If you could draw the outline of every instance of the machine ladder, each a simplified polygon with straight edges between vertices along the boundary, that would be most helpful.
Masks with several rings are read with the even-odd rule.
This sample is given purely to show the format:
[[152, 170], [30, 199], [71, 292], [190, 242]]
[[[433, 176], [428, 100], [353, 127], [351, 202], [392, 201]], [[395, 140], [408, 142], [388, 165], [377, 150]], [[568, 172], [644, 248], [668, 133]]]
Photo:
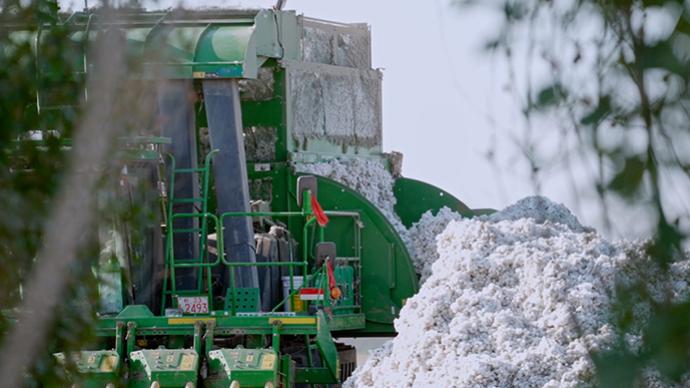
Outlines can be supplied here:
[[[209, 263], [208, 237], [209, 231], [209, 218], [214, 222], [213, 228], [217, 227], [217, 221], [215, 216], [208, 213], [208, 198], [211, 162], [214, 155], [219, 150], [212, 150], [206, 155], [203, 167], [189, 168], [176, 168], [174, 157], [170, 156], [171, 160], [171, 168], [167, 210], [165, 262], [165, 275], [163, 281], [161, 311], [164, 315], [168, 299], [171, 296], [173, 307], [176, 303], [175, 298], [179, 296], [206, 296], [209, 304], [213, 301], [212, 288], [211, 263]], [[201, 181], [201, 189], [198, 197], [180, 198], [175, 197], [175, 177], [182, 174], [190, 174]], [[176, 258], [175, 249], [175, 237], [181, 234], [186, 234], [198, 239], [198, 255], [193, 257]], [[190, 289], [179, 290], [177, 285], [176, 270], [182, 268], [195, 268], [199, 270], [196, 285]], [[190, 219], [199, 221], [195, 226], [194, 222], [191, 227], [175, 227], [175, 220]], [[180, 204], [192, 204], [193, 212], [175, 212], [174, 207]], [[207, 282], [204, 288], [204, 277]]]

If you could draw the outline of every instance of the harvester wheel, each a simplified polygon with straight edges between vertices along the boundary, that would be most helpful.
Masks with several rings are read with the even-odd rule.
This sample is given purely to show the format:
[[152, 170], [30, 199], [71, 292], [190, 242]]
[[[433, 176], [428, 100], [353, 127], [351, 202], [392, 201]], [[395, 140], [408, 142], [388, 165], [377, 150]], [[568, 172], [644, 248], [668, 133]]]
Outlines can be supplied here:
[[240, 388], [240, 384], [237, 380], [233, 380], [231, 383], [229, 388]]
[[185, 388], [194, 388], [194, 383], [190, 382], [187, 382], [184, 387]]
[[274, 388], [274, 386], [273, 382], [269, 382], [271, 381], [265, 383], [264, 388]]
[[150, 386], [150, 388], [160, 388], [160, 383], [158, 381], [154, 381]]

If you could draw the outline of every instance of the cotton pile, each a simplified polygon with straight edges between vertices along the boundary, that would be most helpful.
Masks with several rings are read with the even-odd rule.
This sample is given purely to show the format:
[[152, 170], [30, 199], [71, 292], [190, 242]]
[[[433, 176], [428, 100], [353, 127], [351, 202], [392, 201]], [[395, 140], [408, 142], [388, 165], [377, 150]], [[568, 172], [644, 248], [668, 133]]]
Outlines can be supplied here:
[[[438, 258], [431, 266], [431, 274], [416, 295], [408, 300], [395, 323], [398, 336], [371, 355], [346, 383], [348, 387], [575, 387], [593, 386], [593, 365], [588, 354], [589, 350], [604, 348], [611, 344], [616, 334], [608, 315], [617, 282], [633, 279], [636, 272], [649, 270], [650, 264], [638, 244], [611, 244], [591, 229], [583, 227], [566, 208], [539, 197], [531, 197], [491, 216], [472, 219], [452, 220], [436, 238]], [[687, 296], [688, 288], [681, 269], [671, 283], [674, 296]], [[648, 385], [656, 385], [653, 373], [649, 373]]]
[[[594, 229], [583, 226], [566, 207], [539, 196], [528, 197], [492, 215], [467, 219], [447, 208], [425, 214], [407, 231], [394, 210], [393, 178], [381, 163], [362, 159], [336, 160], [330, 162], [295, 165], [298, 171], [326, 176], [359, 192], [381, 210], [401, 236], [409, 251], [421, 284], [419, 293], [407, 301], [395, 323], [398, 336], [373, 352], [346, 383], [346, 387], [594, 387], [594, 370], [588, 352], [610, 346], [617, 335], [608, 315], [615, 295], [615, 284], [630, 284], [641, 278], [649, 280], [651, 294], [660, 301], [669, 293], [675, 301], [686, 300], [690, 293], [688, 278], [690, 264], [687, 260], [672, 264], [669, 278], [663, 278], [657, 265], [645, 255], [643, 243], [626, 241], [611, 243], [602, 238]], [[657, 371], [648, 368], [641, 383], [645, 387], [667, 387]], [[650, 306], [638, 302], [634, 309], [635, 320], [642, 323], [649, 317]], [[641, 335], [633, 333], [624, 338], [633, 349], [642, 343]]]
[[413, 247], [412, 251], [416, 252], [412, 259], [416, 271], [420, 276], [420, 283], [425, 282], [432, 272], [432, 265], [439, 257], [436, 247], [436, 236], [442, 232], [452, 220], [462, 220], [462, 216], [446, 207], [444, 207], [435, 214], [430, 211], [425, 212], [422, 216], [419, 221], [412, 225], [408, 232], [409, 239]]
[[568, 226], [572, 231], [579, 232], [594, 232], [592, 228], [582, 226], [576, 217], [565, 206], [556, 203], [543, 196], [529, 196], [507, 207], [501, 211], [484, 217], [484, 219], [494, 222], [510, 220], [511, 221], [527, 218], [533, 219], [537, 223], [549, 222], [562, 224]]

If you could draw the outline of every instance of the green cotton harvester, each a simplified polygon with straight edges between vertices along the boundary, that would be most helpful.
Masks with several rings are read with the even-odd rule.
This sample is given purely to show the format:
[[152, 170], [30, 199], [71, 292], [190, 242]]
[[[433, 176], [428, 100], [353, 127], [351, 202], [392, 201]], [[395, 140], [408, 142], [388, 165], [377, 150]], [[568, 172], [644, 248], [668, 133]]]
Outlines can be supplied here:
[[[382, 161], [395, 177], [396, 212], [407, 228], [427, 210], [438, 211], [443, 205], [471, 217], [472, 211], [450, 194], [432, 185], [398, 176], [398, 158], [382, 152], [381, 71], [371, 68], [371, 37], [368, 25], [339, 23], [312, 19], [283, 10], [211, 10], [176, 12], [129, 11], [110, 15], [106, 23], [96, 11], [74, 13], [60, 24], [69, 28], [75, 62], [88, 74], [91, 62], [87, 44], [100, 34], [117, 33], [124, 41], [127, 59], [137, 70], [126, 77], [150, 85], [157, 116], [156, 126], [144, 134], [131, 135], [122, 142], [131, 150], [120, 180], [121, 194], [157, 215], [157, 219], [135, 231], [117, 222], [97, 227], [103, 253], [95, 268], [99, 280], [98, 347], [76, 353], [54, 353], [58, 361], [74, 360], [78, 373], [70, 372], [76, 384], [86, 387], [266, 387], [339, 384], [350, 375], [356, 365], [354, 348], [336, 342], [335, 338], [395, 336], [393, 322], [406, 300], [418, 291], [418, 278], [403, 240], [383, 214], [359, 193], [324, 177], [296, 173], [293, 164], [318, 162], [336, 158], [363, 158]], [[40, 110], [54, 109], [49, 89], [37, 92]], [[46, 26], [35, 32], [36, 47], [52, 33]]]

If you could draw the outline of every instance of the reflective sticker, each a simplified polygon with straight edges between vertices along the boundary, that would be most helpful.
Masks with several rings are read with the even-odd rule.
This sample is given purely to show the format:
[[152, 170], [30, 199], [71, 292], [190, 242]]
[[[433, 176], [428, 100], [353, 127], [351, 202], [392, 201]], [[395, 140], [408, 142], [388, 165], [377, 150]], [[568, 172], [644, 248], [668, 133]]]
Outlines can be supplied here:
[[189, 324], [192, 325], [198, 321], [205, 322], [215, 321], [216, 319], [215, 318], [205, 317], [188, 317], [186, 318], [169, 318], [168, 320], [168, 324], [173, 325]]
[[299, 298], [302, 300], [323, 300], [324, 298], [324, 290], [320, 288], [302, 288], [299, 293]]
[[310, 317], [284, 317], [282, 318], [269, 318], [269, 324], [273, 324], [275, 322], [279, 322], [285, 325], [291, 325], [289, 324], [299, 325], [303, 324], [305, 325], [316, 324], [316, 318]]
[[196, 357], [194, 355], [188, 354], [184, 354], [182, 357], [180, 364], [180, 370], [193, 370], [194, 368], [194, 362]]
[[274, 368], [276, 357], [276, 355], [271, 353], [267, 353], [269, 354], [264, 354], [264, 356], [261, 363], [261, 369], [267, 370], [271, 370]]
[[109, 355], [104, 357], [102, 362], [100, 370], [103, 372], [112, 372], [114, 371], [117, 364], [118, 358], [117, 356], [113, 355]]

